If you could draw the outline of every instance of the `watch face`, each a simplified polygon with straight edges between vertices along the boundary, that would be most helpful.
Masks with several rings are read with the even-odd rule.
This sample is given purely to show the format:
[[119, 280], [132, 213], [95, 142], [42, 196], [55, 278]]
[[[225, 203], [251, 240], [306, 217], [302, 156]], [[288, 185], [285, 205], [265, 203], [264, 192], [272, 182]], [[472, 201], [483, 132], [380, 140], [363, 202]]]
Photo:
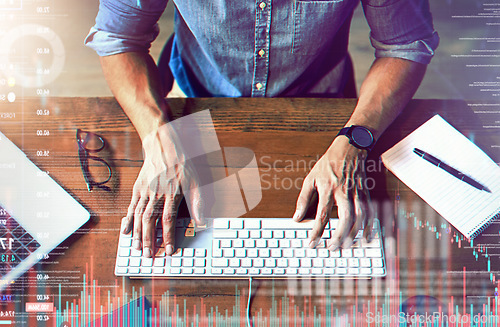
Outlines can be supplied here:
[[372, 144], [373, 140], [373, 136], [369, 130], [365, 128], [358, 126], [356, 126], [356, 127], [352, 129], [351, 135], [352, 139], [355, 143], [361, 147], [368, 147]]

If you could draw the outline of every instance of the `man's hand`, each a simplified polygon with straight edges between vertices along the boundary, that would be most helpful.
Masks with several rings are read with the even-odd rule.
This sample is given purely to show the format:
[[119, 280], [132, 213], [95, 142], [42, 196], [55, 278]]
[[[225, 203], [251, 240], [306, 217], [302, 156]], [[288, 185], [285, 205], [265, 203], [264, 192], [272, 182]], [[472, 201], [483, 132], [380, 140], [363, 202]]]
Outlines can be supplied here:
[[318, 196], [318, 206], [314, 225], [309, 242], [309, 247], [314, 247], [319, 243], [325, 227], [329, 220], [334, 204], [338, 207], [339, 222], [331, 239], [327, 241], [327, 248], [333, 251], [342, 246], [347, 247], [351, 246], [359, 230], [364, 227], [364, 235], [366, 239], [371, 233], [371, 229], [374, 217], [369, 201], [369, 193], [365, 186], [366, 175], [364, 168], [364, 163], [367, 151], [358, 149], [350, 145], [347, 137], [337, 137], [326, 152], [317, 162], [304, 180], [297, 202], [296, 209], [293, 219], [298, 222], [303, 219], [312, 198], [316, 191]]
[[185, 192], [190, 192], [191, 206], [196, 224], [201, 224], [200, 217], [201, 200], [196, 183], [195, 173], [185, 161], [182, 149], [175, 144], [173, 135], [164, 124], [158, 131], [147, 136], [143, 141], [144, 155], [144, 162], [133, 188], [132, 198], [126, 215], [123, 219], [121, 230], [123, 234], [133, 232], [133, 247], [139, 250], [143, 248], [143, 257], [153, 257], [156, 237], [155, 229], [158, 212], [161, 211], [161, 220], [163, 231], [163, 241], [166, 255], [172, 255], [175, 250], [175, 221], [178, 206], [182, 198], [181, 185]]

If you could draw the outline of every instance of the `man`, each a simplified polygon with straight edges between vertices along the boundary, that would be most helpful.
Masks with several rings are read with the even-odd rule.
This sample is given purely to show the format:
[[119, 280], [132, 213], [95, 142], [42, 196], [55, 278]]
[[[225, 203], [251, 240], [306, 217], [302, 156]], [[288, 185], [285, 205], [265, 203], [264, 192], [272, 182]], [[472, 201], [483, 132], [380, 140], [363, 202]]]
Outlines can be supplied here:
[[[204, 96], [257, 97], [293, 96], [300, 97], [311, 96], [334, 97], [353, 95], [352, 70], [347, 48], [350, 19], [359, 0], [308, 1], [294, 0], [231, 1], [225, 0], [199, 1], [174, 0], [176, 8], [175, 33], [169, 64], [175, 79], [174, 86], [190, 97]], [[318, 194], [318, 208], [309, 245], [314, 248], [320, 238], [334, 204], [338, 205], [339, 225], [327, 245], [330, 250], [350, 246], [359, 229], [366, 225], [365, 236], [369, 234], [373, 217], [370, 211], [368, 191], [362, 186], [365, 175], [362, 163], [374, 142], [407, 104], [419, 85], [438, 44], [438, 35], [433, 29], [428, 0], [361, 0], [371, 31], [370, 39], [375, 49], [376, 58], [361, 86], [358, 103], [342, 134], [335, 138], [328, 149], [305, 178], [297, 203], [293, 219], [297, 221], [302, 219], [314, 193]], [[150, 142], [148, 135], [156, 135], [160, 127], [169, 121], [169, 111], [160, 72], [147, 51], [158, 33], [156, 23], [166, 6], [166, 0], [101, 0], [96, 23], [87, 37], [86, 44], [99, 53], [105, 76], [114, 95], [134, 125], [143, 143], [145, 161], [134, 187], [131, 203], [122, 225], [122, 232], [133, 231], [134, 244], [147, 258], [153, 254], [154, 207], [159, 200], [164, 204], [162, 220], [166, 253], [173, 254], [175, 210], [180, 199], [180, 180], [184, 174], [182, 166], [169, 166], [168, 162], [182, 162], [182, 154], [170, 141]], [[157, 166], [169, 172], [159, 177]], [[195, 206], [204, 200], [194, 197]], [[195, 212], [193, 219], [200, 221]]]

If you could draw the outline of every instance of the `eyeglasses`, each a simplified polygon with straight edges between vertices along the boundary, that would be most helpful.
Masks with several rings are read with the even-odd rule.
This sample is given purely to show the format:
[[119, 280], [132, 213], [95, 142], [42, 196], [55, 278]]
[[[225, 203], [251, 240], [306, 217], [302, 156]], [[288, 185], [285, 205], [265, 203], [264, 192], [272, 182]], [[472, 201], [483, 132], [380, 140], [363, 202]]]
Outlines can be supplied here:
[[[110, 191], [110, 188], [104, 185], [106, 183], [112, 178], [112, 171], [110, 165], [102, 158], [93, 155], [90, 153], [96, 153], [102, 151], [105, 147], [105, 143], [104, 138], [97, 134], [79, 129], [77, 129], [76, 136], [79, 149], [78, 149], [80, 164], [86, 184], [89, 192], [92, 192], [94, 187], [98, 187]], [[93, 163], [88, 163], [90, 158]]]

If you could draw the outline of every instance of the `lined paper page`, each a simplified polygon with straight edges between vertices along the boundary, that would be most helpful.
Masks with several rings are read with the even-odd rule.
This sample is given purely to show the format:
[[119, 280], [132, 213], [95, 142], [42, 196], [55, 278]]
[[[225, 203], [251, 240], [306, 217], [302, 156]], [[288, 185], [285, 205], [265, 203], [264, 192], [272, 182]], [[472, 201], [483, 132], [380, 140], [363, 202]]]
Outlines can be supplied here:
[[[381, 156], [383, 163], [388, 169], [466, 237], [470, 238], [484, 226], [500, 212], [500, 167], [478, 147], [437, 114]], [[474, 179], [491, 190], [491, 193], [480, 190], [462, 181], [418, 156], [413, 152], [414, 148], [418, 148], [438, 158], [443, 162]]]

